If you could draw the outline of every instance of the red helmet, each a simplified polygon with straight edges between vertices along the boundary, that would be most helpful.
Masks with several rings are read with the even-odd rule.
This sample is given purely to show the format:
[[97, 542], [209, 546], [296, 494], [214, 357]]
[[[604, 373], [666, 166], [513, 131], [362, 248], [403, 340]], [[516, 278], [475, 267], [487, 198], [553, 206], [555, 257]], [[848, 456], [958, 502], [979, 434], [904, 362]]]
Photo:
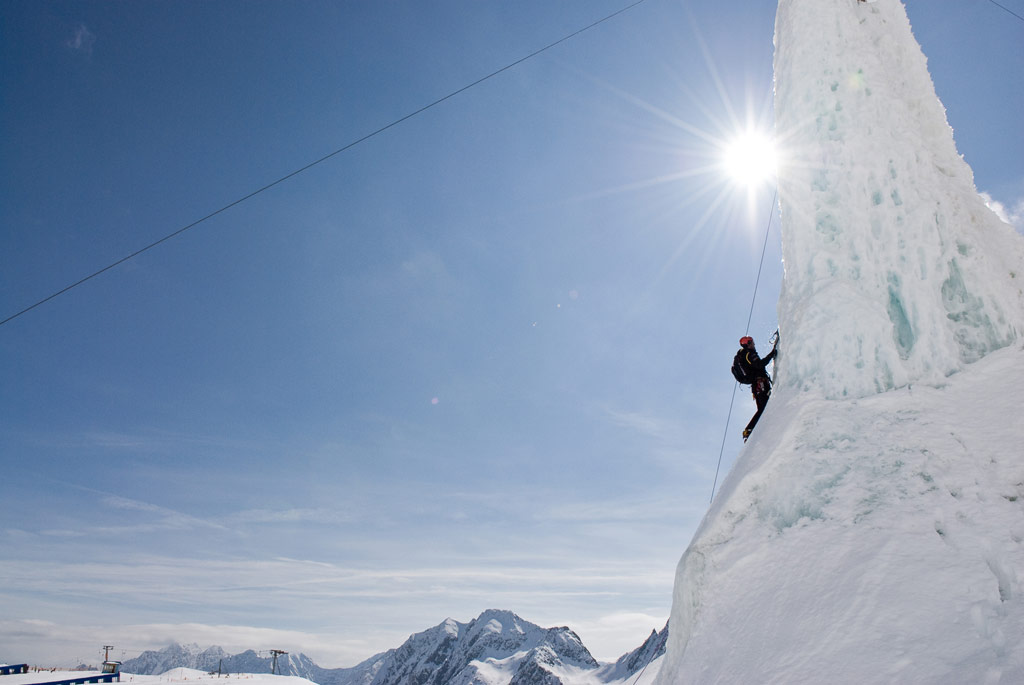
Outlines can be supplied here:
[[750, 344], [754, 342], [752, 337], [748, 336], [744, 336], [739, 340], [739, 344], [743, 347], [745, 347]]

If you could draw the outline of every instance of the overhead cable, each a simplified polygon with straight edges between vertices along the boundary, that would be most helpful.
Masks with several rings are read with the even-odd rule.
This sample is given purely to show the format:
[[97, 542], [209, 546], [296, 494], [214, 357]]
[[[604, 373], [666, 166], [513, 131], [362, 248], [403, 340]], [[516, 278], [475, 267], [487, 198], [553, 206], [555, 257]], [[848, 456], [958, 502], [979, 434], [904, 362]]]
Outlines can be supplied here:
[[1017, 13], [996, 1], [994, 0], [989, 0], [992, 4], [1002, 9], [1013, 16], [1023, 21], [1024, 21], [1024, 16]]
[[636, 0], [630, 4], [610, 14], [484, 76], [435, 100], [428, 104], [387, 124], [300, 168], [289, 173], [179, 229], [61, 289], [0, 321], [1, 326], [53, 299], [193, 228], [226, 211], [306, 171], [406, 121], [456, 96], [541, 54], [642, 4], [646, 0]]

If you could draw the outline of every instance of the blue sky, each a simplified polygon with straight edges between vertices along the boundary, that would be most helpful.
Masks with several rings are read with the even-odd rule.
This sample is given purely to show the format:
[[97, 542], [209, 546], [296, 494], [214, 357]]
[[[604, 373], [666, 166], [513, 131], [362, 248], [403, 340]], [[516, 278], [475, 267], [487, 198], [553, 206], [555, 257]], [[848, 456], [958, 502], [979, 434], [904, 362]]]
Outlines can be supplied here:
[[[708, 502], [733, 387], [727, 368], [747, 320], [773, 189], [742, 189], [719, 169], [721, 147], [747, 126], [771, 129], [772, 3], [650, 0], [301, 174], [0, 327], [0, 645], [0, 659], [69, 664], [113, 643], [127, 657], [174, 640], [244, 648], [304, 651], [324, 666], [349, 666], [451, 616], [465, 622], [487, 608], [507, 608], [538, 624], [573, 626], [599, 659], [614, 659], [665, 623], [675, 566]], [[0, 319], [207, 214], [626, 5], [611, 1], [387, 2], [8, 2], [1, 25]], [[1023, 195], [1024, 23], [989, 2], [914, 1], [907, 9], [977, 187], [1019, 218]], [[759, 341], [774, 329], [781, 265], [774, 221], [751, 330]], [[726, 468], [741, 446], [738, 434], [754, 407], [740, 394], [725, 450]]]

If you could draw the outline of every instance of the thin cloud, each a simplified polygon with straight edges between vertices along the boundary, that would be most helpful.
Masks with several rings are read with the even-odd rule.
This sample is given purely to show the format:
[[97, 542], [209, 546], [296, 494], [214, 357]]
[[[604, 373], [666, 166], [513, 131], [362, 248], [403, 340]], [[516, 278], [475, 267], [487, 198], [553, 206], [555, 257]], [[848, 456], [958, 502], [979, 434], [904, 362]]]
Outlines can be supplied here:
[[451, 593], [493, 597], [505, 595], [549, 596], [618, 594], [630, 589], [649, 589], [669, 582], [664, 569], [652, 570], [648, 559], [628, 564], [601, 566], [500, 567], [478, 566], [417, 568], [358, 569], [317, 562], [284, 559], [262, 560], [207, 560], [148, 557], [113, 561], [42, 562], [23, 560], [0, 561], [0, 571], [8, 579], [9, 591], [42, 594], [59, 601], [77, 597], [116, 597], [133, 606], [149, 606], [169, 602], [226, 609], [242, 609], [268, 602], [304, 608], [314, 614], [326, 599], [405, 599]]
[[357, 521], [358, 517], [347, 512], [322, 508], [291, 508], [278, 510], [266, 509], [253, 509], [237, 512], [228, 518], [229, 522], [235, 524], [265, 524], [306, 523], [322, 525], [341, 525]]
[[677, 527], [680, 521], [699, 519], [703, 514], [703, 506], [686, 498], [659, 496], [648, 493], [642, 498], [623, 498], [598, 502], [576, 501], [572, 502], [556, 503], [549, 509], [539, 512], [537, 516], [549, 521], [585, 523], [601, 523], [618, 522], [628, 524], [662, 522], [666, 525]]
[[578, 634], [596, 659], [608, 662], [613, 661], [621, 655], [621, 645], [634, 638], [637, 642], [635, 646], [639, 647], [652, 630], [660, 631], [665, 625], [669, 616], [663, 607], [649, 612], [619, 612], [596, 616], [588, 620], [567, 620], [563, 622]]
[[224, 526], [196, 517], [161, 506], [116, 495], [107, 495], [102, 500], [103, 504], [112, 508], [153, 514], [157, 517], [156, 521], [128, 526], [105, 527], [97, 529], [109, 532], [143, 532], [169, 529], [182, 530], [198, 528], [206, 528], [220, 530], [227, 530]]
[[692, 455], [700, 452], [700, 448], [694, 445], [690, 437], [695, 431], [691, 426], [694, 422], [693, 418], [682, 418], [676, 417], [666, 418], [633, 411], [621, 411], [609, 407], [604, 409], [607, 419], [614, 425], [648, 442], [644, 447], [643, 454], [661, 467], [677, 471], [681, 469], [687, 472], [695, 472], [703, 476], [705, 469], [701, 461], [693, 459]]
[[96, 36], [88, 27], [83, 24], [79, 24], [76, 28], [74, 34], [65, 44], [71, 50], [88, 56], [92, 55], [94, 46], [96, 42]]
[[193, 453], [196, 448], [213, 448], [235, 452], [263, 450], [275, 447], [272, 443], [261, 441], [191, 433], [179, 433], [162, 430], [140, 430], [133, 432], [124, 432], [97, 430], [56, 435], [52, 432], [39, 433], [26, 438], [34, 445], [63, 449], [94, 448], [120, 450], [143, 454]]
[[[308, 654], [325, 667], [351, 665], [373, 653], [377, 643], [398, 645], [401, 639], [398, 635], [375, 636], [375, 640], [347, 637], [329, 632], [317, 633], [243, 625], [190, 623], [155, 623], [98, 625], [88, 622], [55, 622], [33, 619], [0, 620], [0, 641], [23, 659], [51, 666], [71, 666], [80, 663], [94, 663], [104, 652], [96, 650], [96, 634], [101, 631], [105, 641], [116, 645], [113, 655], [122, 659], [135, 657], [145, 650], [159, 650], [172, 643], [222, 646], [229, 654], [251, 649], [260, 650], [270, 646], [283, 647], [291, 652]], [[61, 664], [54, 661], [54, 653], [63, 654]]]
[[401, 263], [401, 269], [404, 274], [416, 280], [429, 280], [446, 281], [451, 278], [441, 256], [432, 251], [421, 251]]
[[[554, 559], [547, 567], [474, 564], [452, 567], [396, 566], [370, 569], [286, 558], [201, 560], [170, 557], [137, 556], [113, 559], [54, 562], [0, 560], [0, 576], [5, 578], [13, 612], [50, 607], [30, 620], [0, 620], [0, 644], [14, 645], [24, 658], [45, 662], [44, 656], [33, 657], [30, 649], [51, 654], [79, 654], [84, 661], [100, 632], [113, 644], [135, 650], [160, 648], [170, 642], [220, 645], [228, 649], [280, 647], [309, 654], [325, 665], [350, 665], [380, 651], [398, 646], [412, 630], [422, 630], [452, 615], [465, 621], [489, 606], [511, 607], [526, 618], [544, 625], [564, 625], [569, 614], [594, 637], [603, 656], [616, 657], [614, 643], [640, 627], [635, 639], [637, 646], [655, 624], [663, 622], [659, 599], [670, 595], [672, 576], [669, 564], [642, 558], [616, 564], [563, 564]], [[195, 623], [147, 623], [147, 615], [173, 605], [190, 607]], [[344, 624], [358, 620], [390, 624], [373, 635], [351, 630]], [[642, 597], [644, 617], [631, 616], [621, 605], [622, 596]], [[286, 615], [305, 615], [308, 627], [302, 632], [279, 628]], [[403, 608], [405, 618], [397, 623], [387, 615], [396, 605]], [[573, 607], [582, 596], [593, 609], [580, 615]], [[101, 610], [108, 625], [96, 626], [89, 620]], [[255, 607], [264, 607], [262, 615], [253, 617]], [[17, 598], [36, 597], [31, 603]]]
[[[108, 509], [133, 512], [142, 516], [122, 517], [129, 519], [130, 523], [111, 525], [92, 524], [82, 520], [80, 527], [68, 528], [45, 528], [38, 531], [38, 535], [51, 538], [82, 538], [100, 535], [124, 536], [165, 531], [178, 531], [202, 529], [233, 532], [225, 525], [154, 504], [118, 495], [114, 495], [76, 484], [71, 486], [78, 490], [97, 495], [99, 504]], [[15, 529], [7, 529], [6, 535], [30, 535], [32, 532]]]

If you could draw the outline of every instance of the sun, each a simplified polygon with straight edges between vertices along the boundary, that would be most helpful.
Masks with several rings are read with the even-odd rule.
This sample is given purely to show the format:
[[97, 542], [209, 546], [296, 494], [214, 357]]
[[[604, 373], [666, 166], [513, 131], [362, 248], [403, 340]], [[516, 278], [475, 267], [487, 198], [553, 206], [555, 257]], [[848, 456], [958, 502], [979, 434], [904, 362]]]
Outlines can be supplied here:
[[738, 135], [724, 146], [721, 165], [725, 173], [736, 183], [749, 188], [770, 182], [775, 178], [777, 169], [777, 153], [773, 140], [769, 135], [755, 131], [747, 131]]

